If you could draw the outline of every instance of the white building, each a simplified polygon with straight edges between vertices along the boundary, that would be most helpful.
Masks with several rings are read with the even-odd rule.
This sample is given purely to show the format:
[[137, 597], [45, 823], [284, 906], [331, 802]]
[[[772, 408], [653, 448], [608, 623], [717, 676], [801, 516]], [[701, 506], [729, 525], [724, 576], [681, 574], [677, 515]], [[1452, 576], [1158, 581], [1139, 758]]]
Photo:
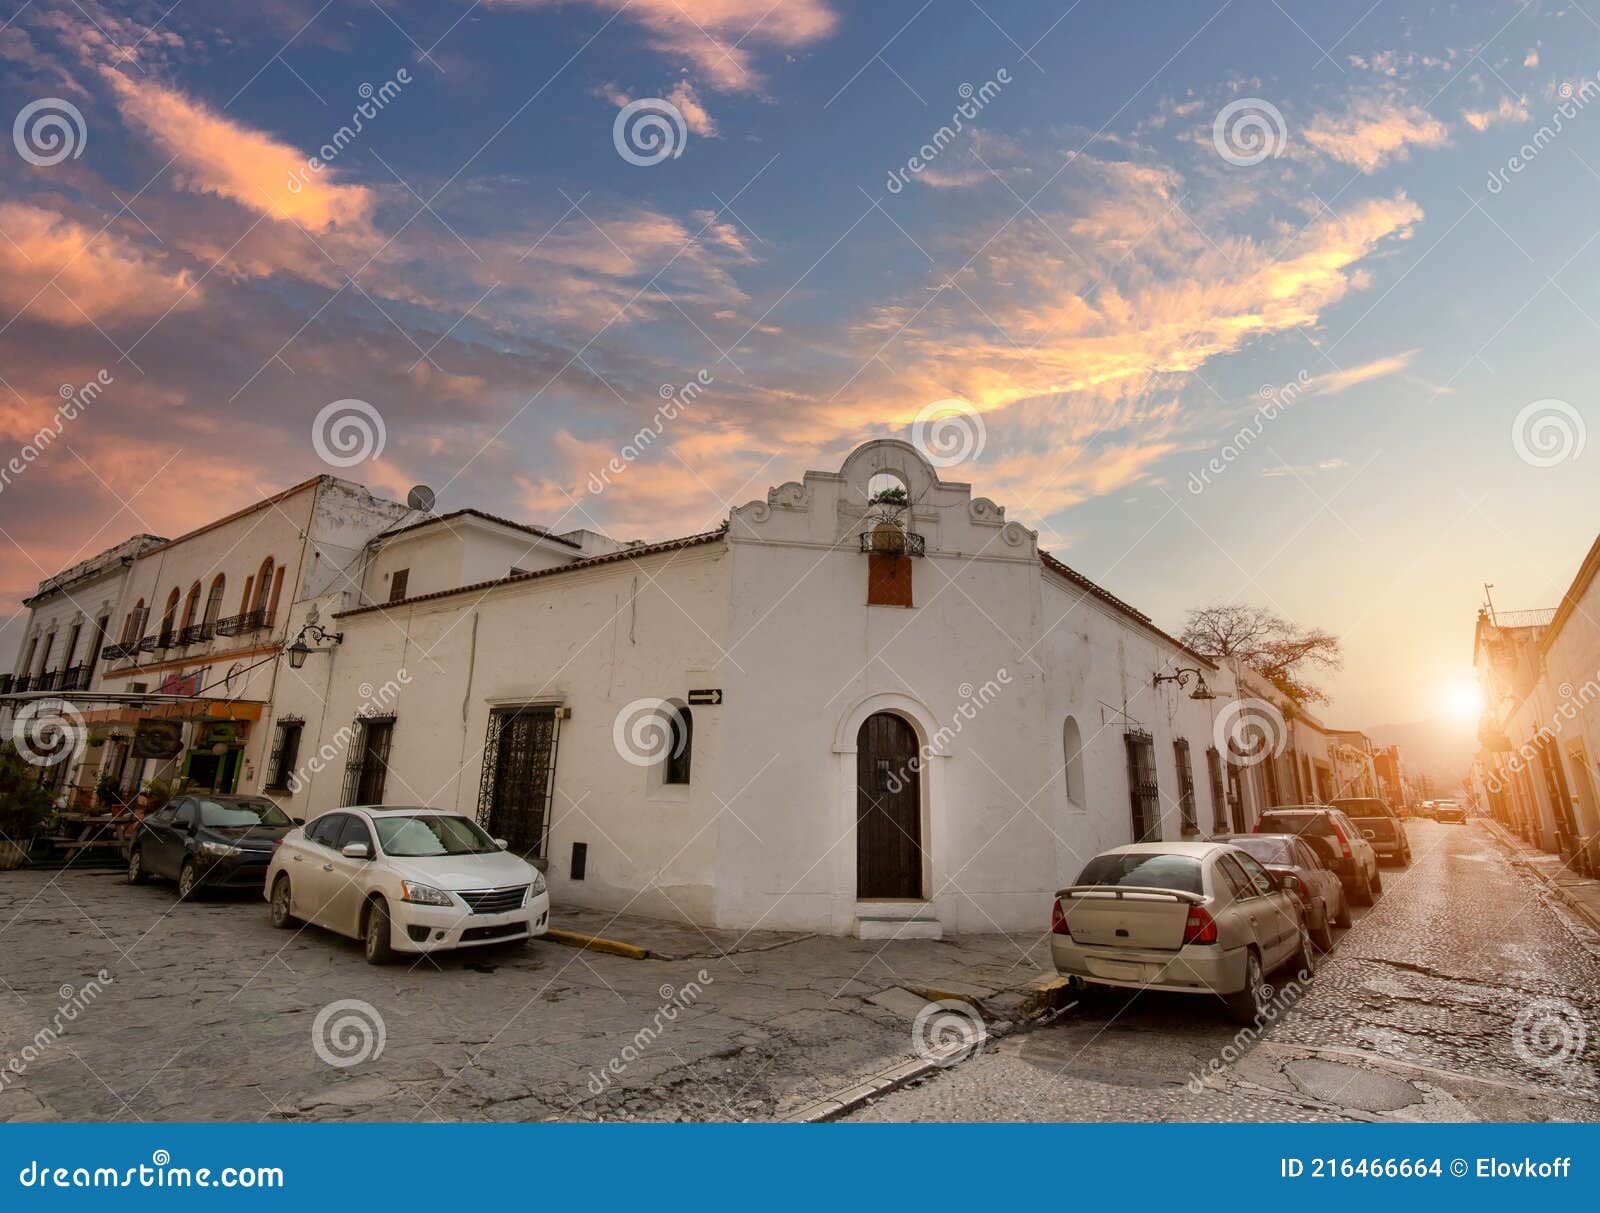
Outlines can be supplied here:
[[856, 449], [837, 472], [811, 472], [734, 511], [723, 529], [658, 544], [623, 546], [591, 534], [557, 536], [476, 515], [456, 515], [386, 536], [368, 551], [359, 601], [337, 594], [303, 608], [332, 638], [272, 691], [280, 761], [258, 778], [299, 819], [351, 802], [423, 803], [458, 808], [548, 867], [554, 900], [731, 927], [926, 934], [1039, 928], [1053, 895], [1097, 850], [1141, 836], [1205, 837], [1231, 829], [1227, 767], [1215, 746], [1217, 708], [1233, 693], [1233, 675], [1185, 648], [1135, 609], [1038, 550], [1035, 534], [964, 484], [943, 481], [910, 444], [882, 439]]
[[71, 782], [86, 792], [108, 777], [129, 794], [155, 779], [225, 792], [253, 784], [269, 757], [267, 732], [256, 727], [286, 666], [279, 659], [298, 602], [322, 598], [358, 575], [372, 537], [413, 515], [405, 506], [376, 497], [360, 485], [321, 475], [172, 540], [145, 545], [125, 572], [119, 609], [88, 691], [77, 703], [88, 730], [88, 746]]

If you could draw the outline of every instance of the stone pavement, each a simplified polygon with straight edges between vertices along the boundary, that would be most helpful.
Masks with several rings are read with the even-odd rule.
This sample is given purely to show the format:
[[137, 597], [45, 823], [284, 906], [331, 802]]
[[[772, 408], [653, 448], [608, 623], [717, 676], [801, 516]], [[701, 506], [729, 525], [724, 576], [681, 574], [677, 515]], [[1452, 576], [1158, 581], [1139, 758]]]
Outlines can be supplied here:
[[946, 941], [881, 942], [770, 933], [709, 932], [643, 919], [558, 911], [557, 926], [637, 943], [656, 955], [641, 961], [543, 942], [486, 947], [377, 969], [364, 963], [359, 944], [313, 928], [273, 931], [263, 902], [246, 894], [178, 904], [169, 885], [128, 886], [114, 872], [69, 870], [0, 873], [0, 1119], [113, 1120], [352, 1120], [777, 1119], [916, 1056], [910, 1016], [921, 1000], [896, 990], [977, 998], [994, 1018], [1014, 1014], [1028, 989], [1049, 967], [1047, 937], [976, 936]]
[[1593, 931], [1600, 937], [1600, 881], [1574, 871], [1561, 858], [1533, 846], [1498, 822], [1482, 818], [1482, 823], [1509, 853], [1513, 863], [1538, 878]]

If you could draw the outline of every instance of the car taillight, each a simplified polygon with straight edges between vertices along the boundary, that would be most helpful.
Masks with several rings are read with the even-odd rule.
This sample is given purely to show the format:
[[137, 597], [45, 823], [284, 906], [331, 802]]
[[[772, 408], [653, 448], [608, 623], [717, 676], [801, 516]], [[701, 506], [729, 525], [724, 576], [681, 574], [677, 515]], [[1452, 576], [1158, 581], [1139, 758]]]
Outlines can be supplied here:
[[1051, 932], [1058, 935], [1071, 936], [1065, 913], [1061, 903], [1058, 899], [1053, 905], [1051, 923]]
[[1217, 942], [1217, 927], [1215, 921], [1205, 908], [1196, 906], [1189, 909], [1182, 940], [1183, 944], [1212, 944]]
[[1335, 836], [1338, 841], [1342, 854], [1343, 858], [1351, 858], [1353, 853], [1346, 837], [1336, 823], [1332, 826]]

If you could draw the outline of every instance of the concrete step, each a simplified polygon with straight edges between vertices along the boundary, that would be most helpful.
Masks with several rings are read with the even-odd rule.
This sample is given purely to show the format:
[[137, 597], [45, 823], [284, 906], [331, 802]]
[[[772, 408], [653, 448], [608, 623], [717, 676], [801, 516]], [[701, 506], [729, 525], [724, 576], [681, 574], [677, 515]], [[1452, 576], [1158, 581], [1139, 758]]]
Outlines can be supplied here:
[[930, 902], [906, 899], [858, 902], [853, 934], [858, 938], [872, 940], [937, 940], [942, 938], [942, 926]]

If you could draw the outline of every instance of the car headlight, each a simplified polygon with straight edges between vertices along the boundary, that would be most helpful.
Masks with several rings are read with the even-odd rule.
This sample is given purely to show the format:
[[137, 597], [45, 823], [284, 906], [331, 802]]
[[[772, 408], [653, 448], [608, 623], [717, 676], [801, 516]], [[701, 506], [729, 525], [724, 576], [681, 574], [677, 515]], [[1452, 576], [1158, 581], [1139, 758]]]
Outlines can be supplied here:
[[201, 854], [216, 858], [222, 858], [238, 856], [243, 852], [239, 847], [218, 842], [210, 841], [202, 841], [198, 848]]
[[401, 880], [402, 901], [419, 904], [450, 907], [454, 904], [449, 895], [443, 891], [423, 884]]
[[547, 884], [544, 874], [537, 869], [534, 869], [533, 877], [524, 904], [533, 897], [543, 894], [547, 889]]

